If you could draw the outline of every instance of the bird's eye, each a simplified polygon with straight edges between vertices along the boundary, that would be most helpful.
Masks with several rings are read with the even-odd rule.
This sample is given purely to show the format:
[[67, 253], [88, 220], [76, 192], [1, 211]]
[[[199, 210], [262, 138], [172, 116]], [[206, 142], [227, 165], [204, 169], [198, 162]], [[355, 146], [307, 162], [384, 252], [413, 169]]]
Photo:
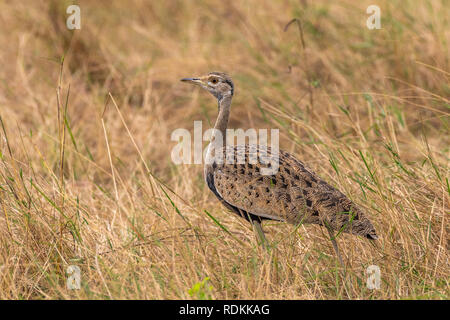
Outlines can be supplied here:
[[216, 78], [214, 78], [210, 81], [214, 84], [217, 84], [218, 83], [218, 79]]

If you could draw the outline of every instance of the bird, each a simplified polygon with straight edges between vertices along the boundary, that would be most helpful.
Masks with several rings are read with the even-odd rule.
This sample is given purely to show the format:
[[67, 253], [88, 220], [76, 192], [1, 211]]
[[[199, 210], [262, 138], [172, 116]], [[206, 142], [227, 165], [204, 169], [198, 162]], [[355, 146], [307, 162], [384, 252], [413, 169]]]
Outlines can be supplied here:
[[[262, 228], [262, 222], [266, 220], [281, 221], [295, 225], [306, 224], [315, 224], [325, 227], [329, 234], [333, 247], [341, 265], [344, 265], [335, 237], [342, 232], [364, 237], [370, 240], [377, 240], [378, 236], [373, 225], [364, 212], [344, 194], [321, 178], [301, 161], [288, 152], [281, 150], [277, 154], [269, 147], [255, 144], [227, 145], [226, 135], [232, 99], [234, 94], [234, 83], [228, 74], [221, 72], [211, 72], [206, 75], [181, 79], [181, 81], [191, 83], [201, 87], [210, 93], [218, 100], [218, 114], [206, 154], [204, 168], [204, 178], [208, 187], [225, 207], [251, 223], [261, 246], [267, 247], [268, 243]], [[272, 162], [266, 160], [266, 164], [254, 160], [255, 152], [258, 156], [262, 154], [278, 161], [278, 167], [268, 174], [267, 169]], [[274, 153], [275, 157], [269, 157]], [[242, 161], [236, 161], [237, 157]], [[225, 161], [229, 159], [234, 161]]]

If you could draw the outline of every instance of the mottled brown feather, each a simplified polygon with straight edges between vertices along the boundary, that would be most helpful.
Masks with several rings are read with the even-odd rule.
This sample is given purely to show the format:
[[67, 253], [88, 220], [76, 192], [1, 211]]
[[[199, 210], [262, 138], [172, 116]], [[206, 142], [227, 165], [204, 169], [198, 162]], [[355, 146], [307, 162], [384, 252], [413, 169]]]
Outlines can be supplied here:
[[[238, 154], [245, 154], [244, 163], [213, 163], [208, 171], [212, 172], [214, 187], [217, 191], [216, 195], [223, 201], [241, 211], [266, 219], [285, 221], [293, 224], [304, 223], [310, 223], [328, 226], [333, 230], [347, 232], [363, 236], [372, 239], [376, 239], [376, 234], [372, 225], [359, 208], [341, 192], [331, 186], [301, 162], [287, 152], [279, 151], [279, 169], [275, 175], [261, 175], [261, 168], [266, 166], [258, 161], [256, 164], [249, 161], [251, 152], [260, 152], [259, 146], [232, 146], [222, 150], [232, 154], [235, 160]], [[270, 148], [266, 148], [270, 155]]]

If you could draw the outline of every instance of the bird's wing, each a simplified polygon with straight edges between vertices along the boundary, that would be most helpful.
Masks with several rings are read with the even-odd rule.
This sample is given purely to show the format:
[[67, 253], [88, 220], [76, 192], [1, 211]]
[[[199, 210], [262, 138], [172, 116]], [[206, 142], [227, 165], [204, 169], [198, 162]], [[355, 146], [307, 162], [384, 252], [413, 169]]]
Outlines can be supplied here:
[[327, 183], [301, 162], [287, 152], [280, 151], [278, 158], [278, 169], [271, 175], [262, 174], [264, 165], [259, 162], [253, 164], [249, 160], [252, 149], [246, 146], [237, 146], [230, 150], [227, 146], [227, 154], [241, 154], [244, 161], [233, 164], [226, 162], [222, 164], [213, 164], [214, 187], [221, 198], [228, 204], [239, 209], [263, 218], [290, 222], [296, 224], [302, 222], [306, 223], [325, 224], [332, 229], [361, 235], [371, 238], [376, 238], [376, 234], [372, 224], [358, 207], [341, 192]]
[[284, 219], [274, 212], [270, 206], [271, 203], [265, 201], [269, 201], [267, 196], [262, 196], [266, 186], [255, 181], [244, 181], [240, 174], [236, 175], [232, 170], [231, 172], [224, 168], [214, 172], [214, 183], [218, 194], [226, 203], [243, 211], [265, 218], [283, 221]]
[[224, 201], [233, 206], [252, 214], [265, 218], [282, 221], [299, 222], [305, 215], [310, 216], [314, 215], [308, 189], [312, 188], [317, 180], [313, 174], [305, 168], [303, 164], [285, 152], [280, 153], [278, 159], [278, 168], [273, 175], [262, 175], [263, 169], [268, 167], [258, 162], [253, 164], [248, 160], [251, 149], [238, 146], [233, 150], [236, 154], [244, 153], [244, 163], [224, 164], [215, 164], [213, 172], [214, 178], [214, 186], [217, 192]]

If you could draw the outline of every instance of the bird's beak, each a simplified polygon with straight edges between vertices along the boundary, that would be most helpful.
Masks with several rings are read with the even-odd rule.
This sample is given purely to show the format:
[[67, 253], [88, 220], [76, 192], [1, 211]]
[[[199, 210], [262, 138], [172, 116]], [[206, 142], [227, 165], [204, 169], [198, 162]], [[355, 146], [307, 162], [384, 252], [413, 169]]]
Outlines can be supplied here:
[[202, 80], [199, 78], [184, 78], [179, 81], [188, 82], [189, 82], [200, 85], [202, 84]]

